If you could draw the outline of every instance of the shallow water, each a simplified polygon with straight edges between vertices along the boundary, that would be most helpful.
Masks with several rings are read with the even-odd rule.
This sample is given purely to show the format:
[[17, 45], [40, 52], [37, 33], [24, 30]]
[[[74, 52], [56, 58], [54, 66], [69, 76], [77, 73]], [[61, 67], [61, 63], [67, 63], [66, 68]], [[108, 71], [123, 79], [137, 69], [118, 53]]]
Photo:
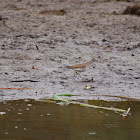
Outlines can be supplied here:
[[110, 106], [121, 108], [124, 109], [128, 109], [128, 107], [131, 107], [131, 115], [128, 115], [125, 120], [122, 117], [122, 116], [111, 111], [109, 111], [84, 107], [80, 107], [79, 105], [71, 105], [63, 107], [59, 105], [49, 103], [39, 102], [32, 100], [20, 100], [16, 101], [9, 101], [0, 103], [0, 139], [3, 140], [45, 140], [93, 140], [93, 139], [98, 140], [135, 140], [139, 139], [140, 135], [140, 102], [116, 102], [94, 101], [88, 101], [89, 104], [99, 105], [111, 107]]

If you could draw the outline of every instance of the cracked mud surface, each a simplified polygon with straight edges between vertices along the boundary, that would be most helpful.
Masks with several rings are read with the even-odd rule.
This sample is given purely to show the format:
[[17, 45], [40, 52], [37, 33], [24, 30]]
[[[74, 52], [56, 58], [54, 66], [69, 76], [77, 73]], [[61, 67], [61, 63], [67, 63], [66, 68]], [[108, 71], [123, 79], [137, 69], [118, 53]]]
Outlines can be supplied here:
[[[73, 99], [90, 99], [113, 100], [117, 99], [112, 97], [112, 98], [101, 96], [93, 96], [96, 95], [110, 95], [121, 96], [140, 99], [140, 17], [122, 14], [126, 7], [134, 5], [134, 2], [106, 2], [103, 0], [75, 0], [31, 0], [1, 0], [0, 7], [0, 75], [0, 88], [32, 88], [34, 89], [22, 90], [0, 90], [0, 100], [10, 100], [30, 98], [37, 99], [47, 97], [51, 97], [55, 94], [66, 94], [66, 93], [78, 95], [71, 98]], [[75, 80], [72, 79], [74, 71], [67, 68], [66, 66], [87, 62], [92, 58], [96, 59], [85, 72], [80, 73], [87, 80], [93, 79], [93, 81], [87, 82], [83, 81], [76, 75]], [[85, 90], [86, 85], [91, 85], [94, 87], [89, 90]], [[39, 69], [32, 69], [33, 66]]]

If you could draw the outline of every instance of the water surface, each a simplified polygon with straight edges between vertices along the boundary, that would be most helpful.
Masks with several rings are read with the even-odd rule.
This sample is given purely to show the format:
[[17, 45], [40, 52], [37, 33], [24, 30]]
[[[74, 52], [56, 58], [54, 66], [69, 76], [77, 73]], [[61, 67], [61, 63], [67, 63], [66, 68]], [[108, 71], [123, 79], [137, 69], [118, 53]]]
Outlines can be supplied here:
[[0, 103], [0, 113], [1, 111], [0, 120], [0, 139], [3, 140], [94, 140], [134, 140], [138, 140], [140, 137], [140, 102], [118, 102], [92, 101], [88, 101], [88, 103], [96, 105], [108, 106], [108, 107], [112, 106], [124, 109], [131, 107], [131, 115], [127, 116], [125, 120], [122, 117], [122, 116], [111, 111], [105, 111], [107, 110], [89, 108], [85, 107], [81, 107], [78, 105], [61, 106], [59, 105], [49, 103], [39, 102], [32, 100], [20, 100], [16, 101], [9, 101]]

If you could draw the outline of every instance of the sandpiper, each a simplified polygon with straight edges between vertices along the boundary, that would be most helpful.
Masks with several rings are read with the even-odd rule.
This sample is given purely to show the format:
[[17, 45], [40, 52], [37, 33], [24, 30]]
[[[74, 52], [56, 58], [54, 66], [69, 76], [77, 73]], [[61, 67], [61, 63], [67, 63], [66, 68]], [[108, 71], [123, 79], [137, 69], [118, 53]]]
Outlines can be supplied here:
[[89, 65], [90, 67], [90, 63], [91, 65], [93, 61], [94, 63], [95, 59], [93, 58], [88, 62], [79, 64], [70, 66], [66, 66], [70, 69], [73, 69], [74, 71], [73, 80], [75, 77], [75, 75], [77, 72], [82, 79], [83, 80], [85, 79], [83, 78], [82, 77], [79, 72], [84, 72]]

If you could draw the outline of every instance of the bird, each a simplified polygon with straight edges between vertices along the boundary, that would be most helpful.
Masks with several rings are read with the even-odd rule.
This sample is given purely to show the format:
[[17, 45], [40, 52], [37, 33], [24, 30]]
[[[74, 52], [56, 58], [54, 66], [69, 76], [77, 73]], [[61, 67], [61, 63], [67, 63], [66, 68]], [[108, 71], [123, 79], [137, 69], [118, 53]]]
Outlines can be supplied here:
[[83, 81], [84, 79], [80, 74], [79, 72], [84, 72], [88, 66], [89, 66], [96, 60], [93, 58], [88, 62], [79, 64], [70, 66], [67, 66], [67, 68], [75, 70], [74, 71], [73, 80], [75, 77], [75, 75], [77, 72]]

